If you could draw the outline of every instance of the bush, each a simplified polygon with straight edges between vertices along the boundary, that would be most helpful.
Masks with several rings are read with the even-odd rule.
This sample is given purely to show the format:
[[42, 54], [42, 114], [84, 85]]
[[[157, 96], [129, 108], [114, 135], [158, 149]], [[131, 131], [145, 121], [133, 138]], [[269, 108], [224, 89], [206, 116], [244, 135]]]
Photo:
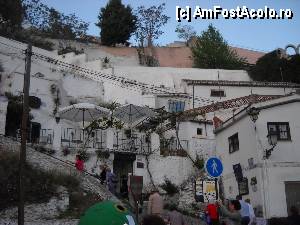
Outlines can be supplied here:
[[[25, 177], [24, 181], [25, 193], [25, 203], [39, 203], [48, 201], [51, 197], [55, 194], [57, 186], [64, 186], [71, 190], [76, 190], [79, 186], [79, 181], [74, 177], [68, 175], [60, 174], [52, 171], [50, 172], [45, 172], [32, 167], [28, 164], [25, 164]], [[18, 170], [19, 162], [19, 156], [17, 153], [13, 153], [6, 151], [1, 151], [0, 154], [0, 210], [13, 206], [15, 206], [18, 202], [18, 190], [19, 168]]]
[[76, 153], [80, 155], [83, 161], [88, 161], [89, 157], [89, 154], [84, 150], [80, 150]]
[[293, 55], [288, 58], [282, 57], [281, 59], [278, 55], [278, 51], [274, 50], [274, 51], [268, 53], [263, 56], [257, 60], [256, 64], [249, 69], [249, 73], [252, 79], [256, 81], [260, 81], [279, 82], [283, 81], [286, 82], [291, 82], [300, 83], [300, 54]]
[[86, 210], [87, 209], [93, 205], [102, 201], [103, 201], [103, 199], [97, 195], [92, 193], [75, 192], [71, 192], [70, 194], [70, 198], [69, 202], [70, 204], [68, 210], [59, 215], [59, 219], [70, 218], [80, 218], [80, 217]]
[[198, 169], [202, 170], [200, 169], [203, 169], [204, 165], [204, 160], [201, 156], [200, 158], [197, 154], [196, 159], [194, 164]]
[[34, 46], [40, 48], [50, 51], [54, 50], [53, 49], [53, 43], [46, 41], [45, 40], [45, 39], [35, 36], [31, 35], [33, 34], [29, 32], [31, 31], [22, 30], [22, 31], [15, 33], [13, 39], [17, 40], [18, 41], [26, 43], [30, 43]]
[[168, 179], [166, 178], [165, 177], [164, 184], [161, 185], [161, 188], [167, 192], [167, 194], [171, 196], [179, 192], [179, 188]]
[[71, 190], [77, 190], [77, 189], [79, 186], [79, 180], [76, 178], [72, 176], [59, 173], [55, 171], [50, 171], [46, 172], [43, 172], [46, 177], [46, 178], [49, 182], [50, 183], [54, 183], [54, 184], [63, 186], [68, 188], [69, 192]]
[[78, 55], [84, 53], [84, 51], [82, 50], [77, 50], [76, 48], [69, 46], [67, 47], [66, 47], [58, 51], [58, 55], [61, 55], [73, 52], [76, 54], [74, 55]]

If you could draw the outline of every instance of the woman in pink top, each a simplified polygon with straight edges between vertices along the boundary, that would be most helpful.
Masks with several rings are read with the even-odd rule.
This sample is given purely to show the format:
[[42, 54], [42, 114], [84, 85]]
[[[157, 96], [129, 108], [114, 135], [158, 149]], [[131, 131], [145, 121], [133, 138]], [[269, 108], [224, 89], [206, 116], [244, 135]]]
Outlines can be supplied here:
[[83, 161], [81, 156], [78, 154], [76, 156], [75, 166], [78, 171], [82, 172], [84, 169], [84, 161]]

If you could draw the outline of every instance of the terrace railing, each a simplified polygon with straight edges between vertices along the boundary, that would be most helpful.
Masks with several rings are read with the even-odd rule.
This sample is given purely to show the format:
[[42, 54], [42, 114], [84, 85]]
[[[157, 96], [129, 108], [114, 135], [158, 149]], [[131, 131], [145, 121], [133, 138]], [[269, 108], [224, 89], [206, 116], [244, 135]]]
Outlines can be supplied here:
[[81, 130], [83, 129], [67, 128], [62, 128], [61, 141], [61, 143], [62, 147], [77, 148], [82, 148], [85, 144], [85, 148], [106, 149], [107, 136], [107, 132], [104, 130], [96, 130], [92, 132], [89, 137], [88, 132]]
[[120, 131], [116, 131], [114, 132], [113, 149], [114, 152], [125, 152], [137, 154], [141, 154], [146, 155], [151, 153], [151, 142], [150, 137], [145, 134], [134, 132], [130, 132], [130, 134], [127, 133], [122, 130]]
[[160, 142], [160, 154], [164, 156], [176, 156], [187, 157], [187, 151], [189, 148], [189, 141], [187, 140], [180, 140], [180, 145], [176, 138], [172, 138], [168, 139], [161, 139]]
[[40, 130], [40, 134], [39, 143], [42, 144], [48, 144], [52, 145], [53, 143], [54, 133], [53, 129], [42, 129]]
[[[71, 148], [82, 148], [85, 143], [85, 148], [92, 148], [105, 151], [116, 152], [130, 153], [139, 154], [143, 154], [143, 155], [151, 153], [151, 142], [150, 137], [143, 133], [133, 132], [128, 135], [125, 130], [117, 130], [113, 131], [112, 136], [108, 136], [108, 132], [105, 130], [96, 130], [88, 137], [87, 132], [83, 133], [83, 130], [72, 128], [62, 128], [61, 141], [61, 146]], [[112, 143], [108, 139], [113, 138], [113, 146], [108, 146], [107, 143]]]

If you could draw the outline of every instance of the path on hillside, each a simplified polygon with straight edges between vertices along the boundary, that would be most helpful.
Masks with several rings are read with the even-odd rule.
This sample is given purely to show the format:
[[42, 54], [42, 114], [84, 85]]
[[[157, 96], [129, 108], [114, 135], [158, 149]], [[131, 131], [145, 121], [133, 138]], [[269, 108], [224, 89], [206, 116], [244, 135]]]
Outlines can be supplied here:
[[[78, 173], [75, 167], [60, 160], [43, 153], [39, 152], [28, 146], [27, 147], [27, 161], [33, 166], [41, 169], [47, 171], [53, 171], [65, 174], [74, 175], [78, 177], [80, 181], [80, 186], [85, 190], [97, 194], [102, 198], [106, 200], [111, 200], [120, 202], [120, 200], [113, 195], [102, 185], [98, 179], [94, 177], [84, 173]], [[5, 137], [0, 134], [0, 151], [4, 151], [19, 152], [20, 148], [20, 143], [10, 138]], [[37, 225], [41, 224], [48, 225], [78, 225], [78, 219], [66, 219], [64, 220], [53, 220], [43, 221], [45, 220], [37, 221], [29, 221], [25, 222], [25, 225]], [[188, 225], [197, 225], [202, 224], [200, 220], [192, 217], [184, 216], [185, 220]], [[4, 225], [18, 225], [16, 220], [13, 221], [9, 219], [0, 219], [0, 223]]]
[[[27, 146], [27, 161], [34, 167], [39, 168], [45, 171], [56, 171], [54, 172], [75, 176], [79, 179], [81, 188], [86, 191], [88, 191], [99, 195], [103, 200], [109, 200], [120, 201], [106, 189], [104, 185], [102, 185], [98, 179], [92, 176], [85, 173], [81, 173], [77, 171], [75, 167], [51, 156], [37, 151], [31, 147]], [[13, 152], [19, 152], [20, 148], [20, 143], [13, 140], [13, 139], [5, 137], [0, 134], [0, 151], [6, 150]]]

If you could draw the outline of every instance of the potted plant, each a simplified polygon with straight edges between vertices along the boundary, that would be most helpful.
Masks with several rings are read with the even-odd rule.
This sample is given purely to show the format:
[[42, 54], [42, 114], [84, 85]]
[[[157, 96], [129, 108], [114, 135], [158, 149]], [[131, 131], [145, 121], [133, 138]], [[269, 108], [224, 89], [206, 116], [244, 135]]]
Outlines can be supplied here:
[[89, 157], [88, 153], [84, 150], [79, 150], [77, 153], [80, 155], [83, 161], [87, 161], [89, 158]]
[[201, 156], [200, 158], [197, 154], [196, 158], [195, 163], [194, 163], [197, 168], [201, 170], [202, 168], [203, 170], [204, 164], [204, 160]]

